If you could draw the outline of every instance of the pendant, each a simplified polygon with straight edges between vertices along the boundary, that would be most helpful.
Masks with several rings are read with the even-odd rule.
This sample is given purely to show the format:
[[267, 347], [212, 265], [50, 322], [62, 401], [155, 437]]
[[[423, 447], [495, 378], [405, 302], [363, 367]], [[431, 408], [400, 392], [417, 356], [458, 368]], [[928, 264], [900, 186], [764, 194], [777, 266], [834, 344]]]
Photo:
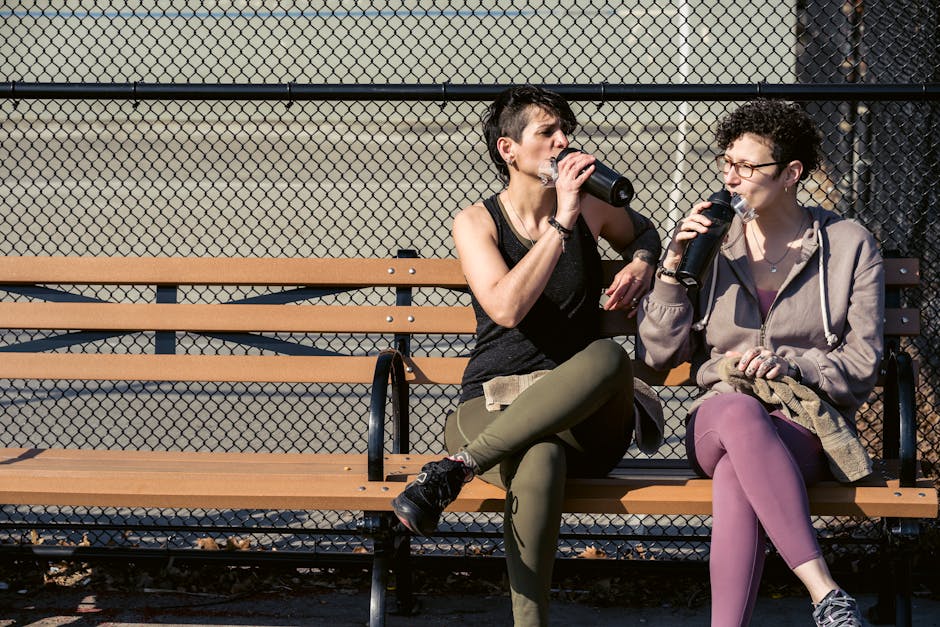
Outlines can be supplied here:
[[777, 266], [773, 264], [771, 264], [770, 271], [772, 273], [776, 273], [777, 271]]

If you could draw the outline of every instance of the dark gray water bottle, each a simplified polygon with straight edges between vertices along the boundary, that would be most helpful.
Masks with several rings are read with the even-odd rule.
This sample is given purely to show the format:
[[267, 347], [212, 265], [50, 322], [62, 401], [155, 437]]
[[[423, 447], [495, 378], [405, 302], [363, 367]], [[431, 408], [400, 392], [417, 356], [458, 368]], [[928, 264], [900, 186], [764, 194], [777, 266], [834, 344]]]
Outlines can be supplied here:
[[[632, 199], [634, 192], [632, 185], [627, 178], [618, 173], [595, 158], [594, 171], [585, 183], [583, 187], [588, 193], [613, 206], [624, 207], [628, 205]], [[570, 147], [562, 150], [555, 159], [559, 163], [566, 155], [583, 151]]]
[[705, 233], [700, 233], [692, 240], [688, 244], [680, 261], [676, 274], [676, 279], [688, 289], [699, 289], [703, 282], [705, 274], [713, 262], [715, 257], [728, 230], [735, 213], [731, 205], [731, 193], [723, 189], [712, 194], [708, 199], [712, 205], [701, 212], [713, 222]]

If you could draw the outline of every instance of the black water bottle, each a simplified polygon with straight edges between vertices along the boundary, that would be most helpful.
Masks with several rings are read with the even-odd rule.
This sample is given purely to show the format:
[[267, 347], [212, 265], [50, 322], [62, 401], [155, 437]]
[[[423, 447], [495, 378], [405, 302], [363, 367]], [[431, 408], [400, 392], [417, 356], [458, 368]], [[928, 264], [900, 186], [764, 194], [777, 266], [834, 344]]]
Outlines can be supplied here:
[[[634, 194], [634, 190], [629, 180], [595, 158], [594, 171], [582, 187], [588, 193], [613, 206], [624, 207], [630, 203]], [[561, 161], [566, 155], [583, 151], [570, 147], [562, 150], [555, 159], [557, 163]]]
[[676, 279], [688, 289], [699, 289], [703, 282], [706, 272], [713, 262], [735, 214], [731, 204], [731, 195], [727, 190], [723, 189], [712, 194], [708, 199], [712, 204], [701, 213], [711, 220], [712, 224], [705, 233], [700, 233], [688, 243], [679, 264], [676, 274]]

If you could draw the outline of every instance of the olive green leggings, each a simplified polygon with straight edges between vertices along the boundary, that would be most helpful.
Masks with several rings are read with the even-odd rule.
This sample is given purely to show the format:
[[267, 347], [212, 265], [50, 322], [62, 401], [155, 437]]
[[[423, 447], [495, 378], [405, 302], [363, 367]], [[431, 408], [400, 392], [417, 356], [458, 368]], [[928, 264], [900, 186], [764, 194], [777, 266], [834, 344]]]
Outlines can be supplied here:
[[445, 430], [446, 447], [452, 453], [465, 449], [479, 466], [484, 480], [508, 489], [504, 517], [504, 535], [515, 625], [547, 625], [548, 605], [553, 564], [557, 548], [566, 477], [604, 477], [621, 460], [631, 442], [634, 423], [632, 367], [630, 359], [620, 345], [610, 340], [598, 340], [532, 384], [502, 411], [487, 411], [482, 397], [464, 402], [448, 417]]

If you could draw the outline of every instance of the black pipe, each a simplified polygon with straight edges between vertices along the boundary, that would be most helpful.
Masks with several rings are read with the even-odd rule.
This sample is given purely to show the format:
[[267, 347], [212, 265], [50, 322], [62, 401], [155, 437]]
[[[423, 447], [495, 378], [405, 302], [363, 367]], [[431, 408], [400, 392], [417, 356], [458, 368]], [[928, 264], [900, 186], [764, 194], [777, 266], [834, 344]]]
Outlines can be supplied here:
[[[16, 100], [37, 99], [120, 99], [136, 101], [149, 100], [254, 100], [309, 101], [436, 101], [440, 102], [489, 101], [509, 84], [305, 84], [289, 83], [241, 84], [153, 83], [49, 83], [9, 81], [0, 83], [0, 97]], [[696, 84], [690, 85], [597, 83], [593, 84], [543, 84], [571, 101], [740, 101], [762, 96], [804, 101], [940, 101], [940, 83], [856, 84]]]
[[898, 392], [897, 400], [899, 404], [899, 457], [900, 461], [899, 476], [901, 487], [916, 487], [917, 473], [917, 408], [915, 390], [915, 378], [912, 360], [908, 353], [901, 351], [897, 357], [898, 380], [897, 378]]
[[[391, 373], [396, 361], [401, 362], [402, 357], [397, 351], [387, 349], [380, 352], [377, 358], [372, 385], [372, 392], [370, 400], [370, 410], [368, 426], [367, 455], [367, 480], [380, 482], [384, 480], [385, 411]], [[400, 374], [396, 379], [400, 386], [403, 381], [404, 368], [402, 364], [399, 370]]]

